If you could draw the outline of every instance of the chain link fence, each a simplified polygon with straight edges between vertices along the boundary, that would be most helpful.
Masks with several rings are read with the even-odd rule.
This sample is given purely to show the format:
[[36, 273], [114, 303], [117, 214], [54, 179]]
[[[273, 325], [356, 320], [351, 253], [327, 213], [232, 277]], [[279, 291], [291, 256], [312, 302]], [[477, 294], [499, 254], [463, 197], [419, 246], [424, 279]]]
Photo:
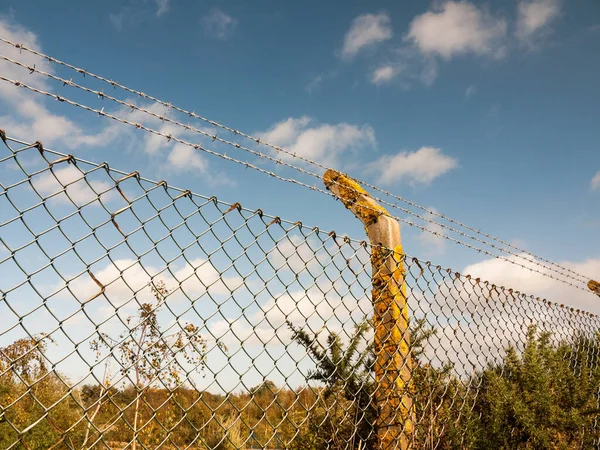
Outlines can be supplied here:
[[[397, 293], [407, 300], [408, 327], [398, 338], [399, 348], [374, 346], [377, 325], [373, 321], [378, 267], [372, 268], [371, 252], [395, 252], [345, 237], [196, 194], [111, 168], [9, 138], [4, 133], [0, 162], [0, 449], [371, 449], [588, 448], [599, 447], [600, 317], [520, 293], [398, 253], [394, 257], [402, 276]], [[402, 382], [384, 386], [378, 371], [399, 369], [377, 366], [382, 352], [401, 364]], [[402, 430], [389, 438], [385, 423]], [[393, 419], [380, 417], [393, 406]]]

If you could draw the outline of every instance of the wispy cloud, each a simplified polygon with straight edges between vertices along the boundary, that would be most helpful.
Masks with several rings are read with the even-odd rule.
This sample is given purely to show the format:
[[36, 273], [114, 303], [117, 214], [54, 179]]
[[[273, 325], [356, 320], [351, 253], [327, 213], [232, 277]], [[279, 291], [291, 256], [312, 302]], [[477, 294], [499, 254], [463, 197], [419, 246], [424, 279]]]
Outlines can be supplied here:
[[320, 87], [323, 81], [323, 76], [321, 75], [317, 75], [312, 78], [310, 82], [306, 85], [305, 90], [310, 94], [314, 91]]
[[170, 9], [170, 0], [156, 0], [156, 7], [157, 5], [156, 16], [160, 17], [167, 13]]
[[71, 164], [62, 168], [56, 169], [51, 172], [46, 172], [32, 179], [33, 185], [38, 192], [46, 197], [51, 197], [52, 201], [68, 204], [74, 203], [79, 206], [92, 202], [91, 205], [99, 206], [101, 204], [94, 200], [101, 198], [103, 202], [109, 200], [115, 193], [109, 190], [115, 186], [107, 181], [95, 180], [84, 180], [84, 173], [79, 169]]
[[501, 110], [501, 106], [497, 103], [496, 103], [492, 105], [484, 112], [484, 117], [488, 119], [494, 119], [500, 116]]
[[108, 17], [111, 24], [114, 28], [120, 31], [127, 26], [128, 27], [133, 26], [165, 16], [171, 8], [171, 0], [129, 0], [121, 3], [120, 8], [115, 12], [109, 13]]
[[309, 82], [304, 86], [305, 91], [311, 94], [321, 89], [323, 85], [338, 77], [339, 73], [339, 68], [332, 68], [334, 69], [325, 70], [318, 73], [310, 73]]
[[123, 27], [123, 23], [125, 18], [125, 14], [124, 11], [122, 11], [118, 13], [110, 13], [109, 15], [109, 19], [114, 28], [120, 31]]
[[468, 87], [467, 88], [465, 92], [465, 97], [468, 98], [472, 97], [476, 93], [478, 89], [476, 85], [472, 85]]
[[590, 185], [590, 186], [593, 191], [598, 190], [600, 190], [600, 170], [599, 170], [592, 179]]
[[350, 28], [345, 36], [341, 52], [341, 57], [348, 60], [353, 58], [362, 50], [392, 38], [391, 18], [385, 13], [378, 14], [367, 14], [359, 16], [353, 20]]
[[534, 40], [548, 31], [550, 23], [554, 21], [559, 15], [561, 11], [561, 0], [520, 0], [517, 9], [516, 33], [517, 38], [529, 45], [534, 45]]
[[229, 15], [217, 8], [213, 8], [202, 18], [202, 22], [206, 35], [213, 38], [221, 40], [227, 40], [232, 36], [239, 23], [239, 20]]
[[594, 34], [600, 32], [600, 24], [594, 24], [590, 26], [589, 26], [584, 29], [584, 32], [587, 34]]
[[370, 75], [370, 79], [371, 83], [376, 85], [380, 85], [388, 83], [394, 79], [399, 72], [398, 68], [391, 65], [384, 65], [379, 67], [372, 71]]
[[407, 182], [413, 185], [421, 184], [426, 185], [442, 175], [459, 166], [456, 158], [444, 154], [440, 148], [430, 147], [424, 146], [415, 151], [406, 151], [400, 152], [394, 155], [384, 155], [367, 166], [367, 172], [374, 173], [377, 177], [379, 183], [389, 185], [400, 182]]

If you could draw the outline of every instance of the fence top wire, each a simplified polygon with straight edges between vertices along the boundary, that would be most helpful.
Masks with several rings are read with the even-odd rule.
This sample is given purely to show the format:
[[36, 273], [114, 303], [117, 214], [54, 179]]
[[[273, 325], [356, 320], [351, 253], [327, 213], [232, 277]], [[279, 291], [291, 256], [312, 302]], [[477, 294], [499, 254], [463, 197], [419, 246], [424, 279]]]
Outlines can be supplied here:
[[[198, 198], [205, 202], [210, 202], [227, 207], [227, 212], [235, 210], [246, 213], [252, 216], [257, 215], [264, 219], [270, 219], [266, 227], [276, 224], [280, 226], [287, 232], [295, 228], [304, 231], [303, 236], [309, 236], [315, 233], [320, 234], [325, 234], [339, 245], [338, 240], [347, 243], [351, 243], [370, 250], [374, 245], [364, 240], [360, 240], [344, 235], [339, 235], [334, 231], [321, 230], [318, 226], [309, 226], [300, 221], [293, 221], [265, 213], [262, 209], [252, 210], [244, 207], [239, 203], [230, 203], [220, 200], [215, 196], [210, 197], [168, 184], [165, 180], [157, 181], [144, 177], [137, 172], [129, 173], [109, 166], [107, 162], [97, 163], [44, 147], [40, 141], [29, 143], [19, 139], [8, 136], [4, 130], [0, 128], [0, 138], [11, 153], [6, 158], [0, 158], [0, 163], [13, 158], [19, 153], [36, 147], [40, 153], [55, 155], [58, 159], [49, 163], [51, 169], [55, 164], [63, 162], [88, 165], [93, 167], [92, 171], [100, 169], [122, 176], [115, 183], [116, 188], [120, 193], [119, 183], [128, 178], [134, 177], [140, 182], [144, 182], [153, 186], [150, 190], [160, 187], [179, 193], [175, 200], [185, 196]], [[489, 281], [437, 265], [428, 260], [423, 260], [404, 253], [402, 256], [404, 260], [414, 262], [421, 272], [417, 278], [422, 275], [426, 268], [450, 275], [455, 279], [464, 279], [476, 285], [480, 284], [490, 291], [498, 293], [498, 289], [507, 295], [527, 299], [552, 307], [562, 308], [575, 314], [580, 314], [591, 317], [600, 317], [600, 316], [580, 309], [557, 303], [501, 285], [497, 285]], [[3, 190], [0, 195], [5, 195], [12, 186], [3, 186]], [[9, 247], [3, 243], [12, 257], [16, 250]], [[10, 142], [24, 146], [18, 149], [12, 149]], [[113, 218], [126, 208], [113, 212], [108, 211]], [[99, 194], [101, 195], [114, 187], [110, 187]], [[26, 174], [32, 176], [25, 169], [20, 167]], [[555, 277], [555, 281], [565, 282]], [[79, 210], [86, 205], [78, 206]], [[393, 252], [392, 248], [385, 250]]]
[[[40, 74], [70, 86], [98, 96], [102, 100], [106, 99], [133, 110], [139, 111], [171, 124], [202, 135], [211, 139], [247, 152], [254, 155], [292, 169], [320, 180], [320, 175], [256, 150], [245, 147], [237, 143], [224, 139], [216, 134], [212, 134], [192, 126], [167, 117], [166, 113], [162, 115], [130, 102], [123, 101], [103, 92], [88, 88], [75, 83], [71, 79], [67, 80], [49, 73], [40, 70], [33, 66], [25, 65], [0, 54], [0, 58], [10, 63], [26, 68], [31, 72]], [[580, 274], [573, 270], [552, 262], [528, 252], [517, 248], [521, 253], [517, 253], [467, 233], [452, 226], [424, 217], [413, 211], [374, 196], [374, 199], [386, 205], [399, 210], [430, 224], [441, 227], [443, 230], [455, 233], [463, 237], [490, 247], [497, 251], [508, 254], [531, 264], [532, 260], [523, 254], [539, 259], [542, 263], [534, 261], [541, 267], [562, 276], [579, 282], [586, 283], [590, 277]], [[206, 148], [202, 146], [194, 146], [194, 149], [207, 152]], [[57, 96], [59, 100], [74, 104], [63, 97]], [[141, 127], [135, 126], [148, 132], [153, 131], [145, 127]], [[168, 140], [175, 139], [169, 134], [164, 134]], [[457, 243], [465, 245], [464, 241], [456, 240]], [[255, 166], [246, 164], [246, 167], [256, 168]], [[480, 251], [477, 247], [465, 246]], [[443, 217], [440, 213], [430, 214]], [[453, 220], [449, 220], [450, 222], [463, 225]], [[222, 155], [213, 151], [212, 155]], [[327, 169], [326, 167], [319, 164], [320, 168]], [[306, 187], [302, 182], [296, 184]], [[429, 233], [434, 231], [426, 227]], [[374, 186], [365, 183], [369, 188]], [[427, 209], [423, 208], [427, 213], [431, 212]], [[257, 137], [256, 142], [262, 143]], [[293, 178], [288, 181], [296, 182]], [[481, 235], [486, 236], [478, 231], [476, 232]], [[444, 232], [438, 235], [445, 236]], [[411, 222], [405, 221], [410, 226]], [[504, 245], [503, 241], [497, 241]], [[289, 154], [291, 152], [282, 151]], [[547, 262], [549, 265], [542, 264]]]
[[[269, 170], [260, 167], [247, 161], [243, 161], [233, 157], [209, 149], [199, 144], [193, 143], [164, 132], [159, 131], [142, 124], [125, 119], [104, 111], [104, 108], [98, 109], [76, 102], [65, 97], [36, 88], [18, 80], [13, 80], [0, 75], [0, 80], [13, 84], [17, 87], [21, 87], [38, 94], [43, 95], [99, 115], [134, 127], [155, 135], [161, 136], [170, 141], [174, 141], [187, 146], [258, 171], [282, 181], [291, 183], [336, 198], [331, 192], [292, 178], [283, 177]], [[390, 215], [394, 219], [425, 232], [466, 247], [494, 258], [500, 259], [514, 265], [549, 278], [586, 292], [590, 292], [586, 285], [587, 278], [582, 275], [578, 275], [579, 278], [556, 270], [543, 264], [538, 261], [526, 258], [521, 255], [510, 252], [515, 257], [526, 261], [529, 266], [463, 241], [443, 233], [398, 216]], [[426, 218], [419, 217], [426, 221], [447, 228], [449, 227]], [[460, 234], [475, 240], [480, 240], [465, 233], [456, 231]], [[558, 274], [558, 276], [545, 272], [544, 270]], [[541, 268], [542, 270], [532, 267], [532, 265]]]
[[[471, 235], [446, 224], [437, 222], [398, 205], [376, 197], [375, 199], [391, 207], [452, 232], [456, 233], [461, 236], [489, 246], [493, 249], [530, 261], [524, 254], [550, 265], [538, 264], [542, 267], [571, 279], [585, 283], [589, 280], [589, 277], [578, 272], [523, 249], [483, 231], [469, 226], [446, 215], [430, 209], [364, 181], [357, 179], [359, 183], [370, 188], [423, 211], [432, 216], [440, 218], [483, 237], [499, 243], [502, 247]], [[152, 96], [128, 87], [82, 68], [77, 67], [22, 45], [0, 37], [0, 41], [68, 68], [84, 76], [88, 76], [133, 94], [184, 114], [252, 141], [257, 144], [263, 145], [324, 170], [330, 169], [315, 161], [245, 133], [181, 108]], [[61, 82], [66, 85], [78, 88], [118, 103], [151, 115], [190, 131], [202, 134], [215, 140], [272, 161], [311, 176], [319, 178], [319, 175], [288, 163], [282, 160], [219, 137], [216, 133], [212, 135], [204, 131], [176, 121], [152, 112], [128, 102], [124, 102], [100, 91], [96, 91], [74, 83], [72, 79], [67, 80], [39, 70], [32, 66], [26, 65], [2, 56], [5, 61], [25, 67], [32, 72], [36, 72]], [[508, 247], [518, 252], [514, 254]]]

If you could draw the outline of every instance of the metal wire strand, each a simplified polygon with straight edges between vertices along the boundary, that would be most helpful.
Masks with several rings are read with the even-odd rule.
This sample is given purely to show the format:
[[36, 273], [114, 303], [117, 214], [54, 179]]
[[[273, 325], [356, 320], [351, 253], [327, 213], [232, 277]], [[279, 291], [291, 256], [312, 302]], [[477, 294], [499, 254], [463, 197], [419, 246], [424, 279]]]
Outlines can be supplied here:
[[[242, 161], [227, 155], [209, 149], [199, 144], [193, 143], [151, 128], [143, 124], [134, 122], [104, 111], [103, 107], [99, 110], [82, 104], [57, 94], [53, 94], [26, 84], [26, 83], [0, 76], [0, 80], [11, 83], [18, 87], [24, 88], [31, 91], [83, 109], [142, 130], [165, 138], [192, 148], [244, 166], [255, 170], [280, 180], [295, 184], [326, 195], [332, 195], [327, 191], [307, 184], [293, 178], [282, 177], [273, 172], [246, 161]], [[433, 230], [406, 219], [391, 215], [396, 220], [419, 229], [424, 232], [429, 233], [495, 258], [503, 260], [517, 266], [561, 282], [589, 293], [586, 285], [587, 279], [577, 278], [551, 268], [537, 261], [528, 260], [521, 255], [509, 252], [513, 256], [519, 259], [524, 259], [528, 265], [523, 264], [508, 258], [452, 237], [444, 233]], [[449, 227], [426, 218], [417, 215], [420, 219], [433, 224], [437, 224], [449, 230]], [[484, 242], [458, 230], [451, 229], [461, 235], [479, 242]], [[500, 251], [498, 247], [489, 243], [496, 251]], [[542, 270], [530, 267], [532, 265], [542, 268]], [[559, 276], [555, 276], [545, 271], [559, 274]], [[570, 279], [579, 284], [572, 283]]]
[[[330, 168], [315, 161], [237, 130], [176, 106], [168, 102], [163, 101], [114, 81], [64, 62], [34, 50], [0, 37], [1, 41], [14, 47], [28, 52], [75, 71], [82, 75], [97, 79], [112, 86], [133, 94], [184, 114], [252, 141], [258, 144], [263, 145], [324, 170]], [[481, 230], [476, 229], [436, 211], [425, 207], [363, 180], [357, 179], [360, 184], [421, 210], [432, 216], [440, 218], [498, 243], [505, 247], [499, 249], [522, 259], [521, 254], [525, 254], [558, 269], [562, 272], [567, 272], [573, 275], [581, 281], [586, 282], [590, 278], [571, 269], [516, 246]], [[391, 207], [399, 209], [407, 213], [436, 224], [451, 231], [458, 232], [444, 224], [431, 221], [401, 207], [395, 203], [390, 203], [379, 198], [373, 197], [377, 200]], [[212, 137], [222, 142], [249, 152], [246, 147], [222, 139], [214, 134]], [[203, 131], [174, 121], [169, 121], [188, 130], [204, 134]], [[465, 233], [464, 235], [479, 242], [482, 242], [494, 248], [499, 248], [494, 244], [488, 243]], [[81, 88], [70, 80], [62, 80], [65, 84]], [[295, 166], [286, 164], [285, 165], [301, 171], [303, 170]], [[511, 248], [519, 253], [514, 254], [505, 248]], [[269, 159], [268, 155], [257, 153], [262, 157]], [[143, 109], [135, 108], [153, 115], [153, 113]], [[103, 98], [107, 94], [95, 92]], [[285, 163], [280, 159], [274, 159], [280, 164]], [[34, 68], [27, 66], [32, 71], [38, 71]], [[117, 100], [112, 97], [107, 95], [108, 99]], [[165, 121], [165, 117], [160, 117]]]

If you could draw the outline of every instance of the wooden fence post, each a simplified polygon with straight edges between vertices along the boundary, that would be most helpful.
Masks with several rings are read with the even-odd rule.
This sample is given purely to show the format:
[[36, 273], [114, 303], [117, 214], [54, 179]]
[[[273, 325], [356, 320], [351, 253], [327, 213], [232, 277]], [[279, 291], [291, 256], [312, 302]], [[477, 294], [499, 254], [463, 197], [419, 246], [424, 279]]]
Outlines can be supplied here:
[[589, 280], [588, 284], [587, 285], [590, 290], [600, 296], [600, 282], [593, 280]]
[[326, 186], [364, 225], [371, 244], [372, 284], [372, 294], [375, 334], [374, 338], [376, 397], [378, 415], [376, 423], [379, 449], [386, 450], [398, 449], [408, 450], [413, 448], [414, 414], [412, 395], [412, 364], [410, 352], [410, 339], [408, 325], [408, 308], [406, 300], [405, 273], [399, 223], [356, 182], [342, 173], [329, 169], [322, 177]]

